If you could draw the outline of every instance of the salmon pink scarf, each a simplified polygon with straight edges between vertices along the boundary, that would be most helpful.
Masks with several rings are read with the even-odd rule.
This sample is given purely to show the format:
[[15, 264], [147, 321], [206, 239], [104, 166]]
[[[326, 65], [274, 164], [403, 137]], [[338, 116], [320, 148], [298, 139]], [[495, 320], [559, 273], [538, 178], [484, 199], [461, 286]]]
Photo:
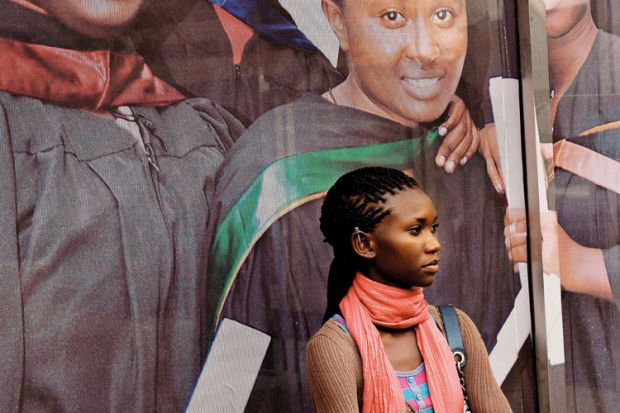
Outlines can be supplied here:
[[464, 408], [463, 396], [451, 351], [444, 336], [428, 313], [428, 304], [424, 298], [422, 288], [401, 289], [373, 281], [358, 272], [349, 291], [339, 304], [349, 330], [359, 349], [361, 355], [364, 381], [363, 398], [363, 413], [394, 413], [406, 411], [406, 405], [393, 368], [386, 354], [378, 331], [375, 325], [396, 329], [403, 329], [418, 326], [416, 333], [417, 342], [424, 360], [430, 395], [434, 410], [439, 413], [462, 413]]

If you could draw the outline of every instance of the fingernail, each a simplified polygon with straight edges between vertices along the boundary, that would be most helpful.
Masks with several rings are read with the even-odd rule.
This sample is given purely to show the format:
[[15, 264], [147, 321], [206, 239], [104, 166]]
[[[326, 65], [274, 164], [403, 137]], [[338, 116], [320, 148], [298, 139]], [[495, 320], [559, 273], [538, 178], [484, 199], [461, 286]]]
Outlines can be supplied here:
[[444, 136], [446, 135], [448, 131], [447, 127], [443, 126], [440, 126], [438, 129], [438, 131], [439, 135], [443, 137]]
[[437, 166], [442, 167], [443, 167], [446, 161], [446, 160], [445, 156], [441, 155], [440, 156], [436, 158], [436, 162]]
[[463, 157], [460, 161], [461, 166], [462, 165], [465, 165], [467, 163], [468, 159], [467, 157]]
[[455, 167], [456, 166], [454, 162], [450, 160], [446, 164], [445, 169], [448, 173], [452, 173], [454, 171]]

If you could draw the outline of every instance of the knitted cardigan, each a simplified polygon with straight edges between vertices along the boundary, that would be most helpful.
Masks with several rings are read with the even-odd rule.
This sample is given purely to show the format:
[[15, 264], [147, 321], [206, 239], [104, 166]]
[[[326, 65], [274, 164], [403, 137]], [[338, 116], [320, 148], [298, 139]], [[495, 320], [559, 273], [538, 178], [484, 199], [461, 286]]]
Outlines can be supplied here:
[[[310, 388], [316, 413], [351, 413], [361, 411], [363, 385], [362, 362], [357, 346], [352, 337], [346, 334], [333, 320], [328, 320], [311, 339], [307, 346], [306, 354]], [[498, 413], [511, 412], [510, 406], [492, 374], [488, 357], [483, 341], [475, 325], [465, 313], [457, 309], [457, 316], [459, 320], [468, 362], [464, 369], [466, 385], [472, 410], [477, 413]], [[429, 305], [429, 310], [443, 331], [443, 324], [436, 308]]]

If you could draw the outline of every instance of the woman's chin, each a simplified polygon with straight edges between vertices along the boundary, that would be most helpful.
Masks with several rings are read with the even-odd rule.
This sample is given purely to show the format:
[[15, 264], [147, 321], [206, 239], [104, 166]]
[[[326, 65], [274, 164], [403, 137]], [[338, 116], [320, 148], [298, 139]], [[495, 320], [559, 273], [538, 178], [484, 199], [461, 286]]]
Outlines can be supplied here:
[[442, 116], [448, 105], [449, 101], [445, 104], [442, 99], [431, 99], [424, 101], [419, 101], [414, 102], [407, 107], [403, 107], [400, 112], [402, 117], [408, 120], [412, 123], [421, 124], [434, 122]]

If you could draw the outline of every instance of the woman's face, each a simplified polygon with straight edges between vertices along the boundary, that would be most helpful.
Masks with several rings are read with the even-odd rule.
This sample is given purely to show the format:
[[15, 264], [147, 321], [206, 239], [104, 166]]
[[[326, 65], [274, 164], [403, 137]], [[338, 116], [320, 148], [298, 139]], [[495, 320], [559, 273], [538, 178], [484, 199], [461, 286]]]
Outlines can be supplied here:
[[342, 23], [341, 45], [347, 54], [350, 73], [364, 94], [392, 118], [405, 124], [412, 121], [416, 123], [433, 121], [443, 113], [456, 89], [460, 78], [467, 48], [467, 22], [465, 0], [345, 0], [341, 8]]
[[589, 12], [589, 0], [544, 0], [546, 12], [546, 28], [548, 37], [555, 38], [563, 36], [567, 33], [583, 18], [585, 14]]
[[372, 233], [367, 234], [368, 242], [373, 254], [366, 269], [367, 276], [376, 281], [395, 286], [407, 288], [414, 286], [421, 287], [427, 287], [433, 283], [435, 274], [439, 271], [439, 252], [441, 248], [437, 232], [438, 227], [436, 210], [431, 199], [421, 189], [408, 189], [388, 197], [385, 205], [391, 212], [376, 227]]

